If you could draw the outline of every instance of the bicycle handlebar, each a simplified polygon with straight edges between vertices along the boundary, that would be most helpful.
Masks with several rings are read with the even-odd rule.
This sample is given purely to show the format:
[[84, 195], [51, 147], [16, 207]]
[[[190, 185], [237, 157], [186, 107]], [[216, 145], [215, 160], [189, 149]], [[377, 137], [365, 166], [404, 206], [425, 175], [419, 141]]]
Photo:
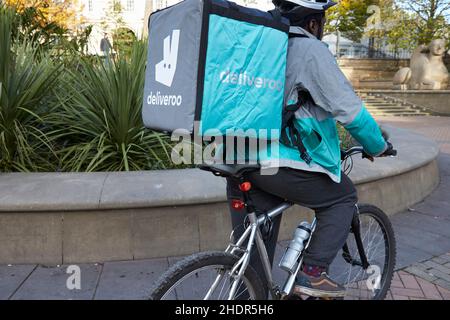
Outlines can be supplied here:
[[[344, 160], [353, 155], [361, 153], [363, 158], [366, 158], [373, 161], [374, 157], [370, 155], [365, 152], [363, 147], [361, 146], [350, 147], [352, 148], [345, 150], [341, 150], [341, 156], [342, 160]], [[383, 156], [397, 156], [397, 150], [396, 150], [392, 148], [388, 148], [388, 150], [383, 153]]]
[[342, 159], [345, 159], [353, 155], [361, 153], [364, 155], [365, 151], [364, 151], [363, 147], [359, 146], [354, 146], [356, 147], [352, 147], [349, 149], [345, 150], [341, 150], [341, 155]]

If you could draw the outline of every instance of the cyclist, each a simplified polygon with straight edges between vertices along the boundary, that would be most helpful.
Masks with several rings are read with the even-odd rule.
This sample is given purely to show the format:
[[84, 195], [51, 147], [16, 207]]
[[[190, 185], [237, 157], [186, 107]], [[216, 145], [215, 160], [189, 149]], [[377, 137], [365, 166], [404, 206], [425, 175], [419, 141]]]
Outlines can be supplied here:
[[[339, 297], [345, 295], [345, 288], [330, 278], [328, 274], [328, 268], [347, 239], [352, 219], [357, 210], [357, 192], [351, 180], [341, 171], [340, 144], [336, 127], [336, 121], [340, 122], [364, 148], [367, 154], [374, 157], [390, 155], [393, 146], [384, 139], [381, 130], [340, 70], [334, 57], [321, 40], [326, 20], [325, 11], [337, 3], [327, 0], [272, 0], [276, 8], [282, 15], [290, 20], [292, 35], [289, 40], [285, 101], [290, 105], [299, 107], [295, 114], [287, 140], [280, 144], [277, 175], [264, 175], [260, 172], [249, 173], [249, 179], [253, 186], [251, 197], [258, 209], [265, 210], [272, 208], [286, 200], [314, 209], [317, 220], [317, 225], [304, 259], [304, 265], [297, 279], [294, 289], [294, 294], [304, 294], [317, 297]], [[269, 257], [272, 264], [281, 220], [281, 216], [273, 221], [272, 237], [266, 240]], [[242, 234], [245, 215], [242, 211], [233, 209], [230, 204], [232, 223], [236, 236]], [[237, 182], [230, 178], [227, 182], [227, 195], [230, 201], [241, 197]], [[253, 255], [251, 264], [260, 275], [265, 277], [258, 255]]]

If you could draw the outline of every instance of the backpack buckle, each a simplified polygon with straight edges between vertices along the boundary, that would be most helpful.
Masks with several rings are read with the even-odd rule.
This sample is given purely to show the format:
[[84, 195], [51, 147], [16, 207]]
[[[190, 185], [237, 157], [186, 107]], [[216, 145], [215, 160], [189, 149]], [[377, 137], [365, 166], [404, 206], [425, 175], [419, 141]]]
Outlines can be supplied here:
[[312, 158], [310, 156], [307, 152], [302, 152], [300, 156], [302, 160], [303, 159], [309, 166], [312, 161]]

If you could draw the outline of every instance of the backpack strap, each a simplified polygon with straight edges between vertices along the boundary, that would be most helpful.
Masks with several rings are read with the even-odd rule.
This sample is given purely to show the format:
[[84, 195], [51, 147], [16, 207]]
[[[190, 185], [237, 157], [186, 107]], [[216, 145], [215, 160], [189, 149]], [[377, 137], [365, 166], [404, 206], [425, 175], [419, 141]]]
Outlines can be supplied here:
[[281, 22], [282, 18], [281, 12], [277, 9], [273, 9], [273, 10], [268, 11], [272, 16], [275, 21]]
[[[282, 124], [282, 129], [280, 141], [284, 144], [288, 146], [292, 146], [297, 147], [300, 153], [300, 157], [309, 165], [312, 161], [312, 159], [308, 153], [306, 148], [303, 143], [300, 132], [295, 126], [294, 122], [295, 118], [295, 113], [304, 105], [306, 101], [312, 99], [309, 92], [305, 89], [300, 88], [298, 91], [298, 100], [296, 104], [288, 105], [283, 109]], [[289, 38], [310, 38], [303, 29], [291, 26], [289, 32]]]
[[306, 35], [297, 33], [291, 33], [290, 31], [289, 36], [289, 38], [310, 38]]
[[308, 92], [304, 90], [299, 90], [298, 95], [298, 102], [295, 104], [288, 105], [283, 109], [282, 122], [282, 128], [280, 140], [284, 145], [297, 147], [300, 153], [300, 157], [309, 165], [312, 161], [312, 159], [308, 153], [306, 148], [303, 143], [299, 130], [295, 126], [294, 122], [295, 118], [295, 114], [301, 107], [305, 103], [309, 96]]
[[291, 26], [289, 30], [289, 38], [310, 38], [310, 36], [308, 36], [309, 33], [303, 29], [299, 27]]

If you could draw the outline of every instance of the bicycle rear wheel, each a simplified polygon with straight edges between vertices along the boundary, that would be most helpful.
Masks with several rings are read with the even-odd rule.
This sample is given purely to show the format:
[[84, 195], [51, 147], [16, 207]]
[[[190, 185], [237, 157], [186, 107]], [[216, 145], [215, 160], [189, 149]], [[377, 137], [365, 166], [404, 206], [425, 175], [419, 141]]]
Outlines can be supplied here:
[[366, 270], [362, 265], [362, 261], [357, 246], [354, 230], [350, 232], [346, 244], [347, 248], [341, 250], [329, 268], [329, 274], [333, 279], [342, 284], [347, 288], [347, 293], [344, 299], [351, 300], [383, 300], [385, 297], [390, 286], [395, 266], [396, 256], [396, 248], [394, 232], [388, 217], [383, 211], [376, 207], [371, 205], [359, 205], [359, 211], [360, 231], [362, 243], [370, 266]]
[[[188, 257], [182, 260], [170, 268], [156, 283], [150, 297], [151, 300], [202, 300], [207, 297], [210, 300], [225, 300], [229, 298], [230, 289], [235, 280], [231, 275], [231, 271], [234, 265], [238, 262], [239, 258], [233, 255], [222, 252], [203, 252]], [[254, 269], [248, 266], [242, 277], [240, 282], [236, 284], [236, 295], [231, 299], [236, 300], [248, 299], [255, 300], [261, 300], [266, 299], [265, 295], [265, 291], [261, 281]], [[217, 280], [219, 275], [222, 276]], [[214, 291], [210, 289], [214, 287]], [[215, 286], [212, 285], [216, 282]]]

